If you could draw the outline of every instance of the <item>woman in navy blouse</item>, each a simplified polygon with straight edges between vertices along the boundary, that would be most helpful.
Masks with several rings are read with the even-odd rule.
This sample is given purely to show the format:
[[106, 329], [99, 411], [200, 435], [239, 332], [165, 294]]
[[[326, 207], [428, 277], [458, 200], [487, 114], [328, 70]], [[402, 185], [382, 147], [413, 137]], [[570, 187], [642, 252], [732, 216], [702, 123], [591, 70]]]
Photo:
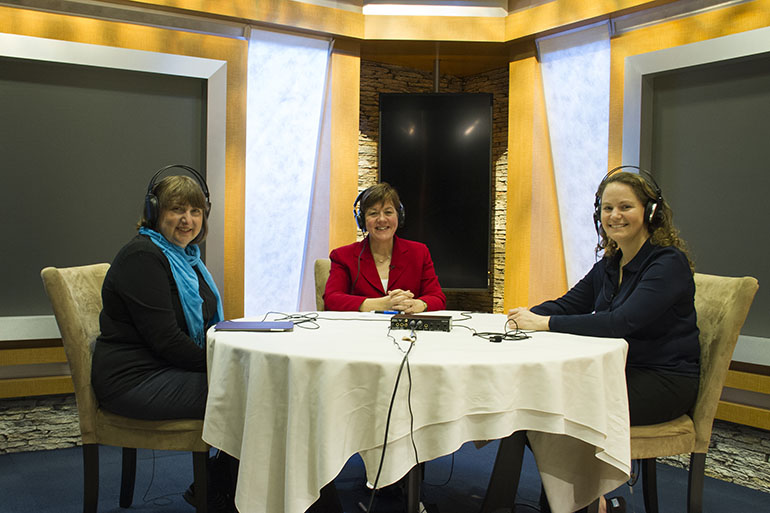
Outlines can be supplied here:
[[624, 338], [629, 344], [626, 369], [631, 425], [653, 424], [673, 419], [692, 410], [698, 393], [700, 351], [694, 299], [693, 267], [672, 220], [672, 212], [654, 181], [636, 173], [611, 171], [601, 183], [596, 194], [595, 219], [600, 239], [597, 250], [605, 253], [588, 274], [563, 296], [528, 309], [521, 307], [509, 311], [509, 318], [521, 329], [547, 330], [591, 336]]

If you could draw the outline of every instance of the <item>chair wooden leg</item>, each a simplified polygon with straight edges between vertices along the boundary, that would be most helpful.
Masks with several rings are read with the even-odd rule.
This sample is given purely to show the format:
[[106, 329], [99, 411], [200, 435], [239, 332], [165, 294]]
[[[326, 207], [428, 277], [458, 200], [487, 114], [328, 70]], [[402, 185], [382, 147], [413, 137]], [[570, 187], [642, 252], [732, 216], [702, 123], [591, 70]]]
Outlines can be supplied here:
[[689, 474], [688, 477], [688, 505], [687, 509], [688, 513], [702, 513], [702, 502], [704, 482], [706, 453], [691, 453]]
[[83, 513], [97, 513], [99, 480], [99, 463], [98, 444], [83, 444], [82, 448], [84, 471], [84, 498]]
[[480, 513], [489, 513], [502, 508], [513, 510], [520, 477], [524, 451], [526, 443], [526, 431], [519, 431], [501, 440], [485, 497], [481, 508]]
[[647, 459], [641, 460], [642, 474], [642, 486], [645, 509], [646, 513], [658, 513], [658, 498], [657, 489], [656, 466], [656, 458], [649, 458]]
[[207, 471], [207, 466], [209, 454], [208, 451], [202, 452], [195, 451], [192, 453], [194, 480], [194, 489], [196, 501], [196, 513], [207, 513], [208, 507], [208, 494]]
[[122, 451], [122, 472], [119, 504], [121, 508], [129, 508], [133, 502], [133, 498], [135, 485], [137, 449], [133, 448], [128, 448], [124, 447]]

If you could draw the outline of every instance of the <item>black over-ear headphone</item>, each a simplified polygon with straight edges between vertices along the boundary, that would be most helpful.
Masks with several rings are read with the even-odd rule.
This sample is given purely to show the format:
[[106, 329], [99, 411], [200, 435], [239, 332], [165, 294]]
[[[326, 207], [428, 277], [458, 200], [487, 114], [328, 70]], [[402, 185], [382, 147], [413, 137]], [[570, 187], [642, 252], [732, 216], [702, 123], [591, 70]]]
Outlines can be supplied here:
[[145, 218], [150, 227], [155, 227], [160, 214], [160, 206], [158, 198], [153, 192], [158, 183], [158, 179], [161, 174], [170, 169], [179, 168], [188, 172], [194, 178], [201, 188], [205, 198], [205, 215], [209, 215], [211, 207], [209, 192], [205, 179], [199, 172], [192, 167], [180, 164], [174, 164], [165, 166], [158, 170], [153, 176], [148, 185], [145, 201]]
[[647, 224], [651, 225], [653, 220], [658, 212], [663, 200], [661, 190], [657, 183], [650, 172], [638, 166], [630, 165], [621, 165], [610, 170], [605, 176], [600, 183], [595, 196], [594, 212], [593, 217], [597, 233], [600, 234], [601, 218], [601, 198], [600, 194], [606, 181], [617, 171], [628, 168], [636, 169], [638, 174], [650, 187], [654, 191], [655, 199], [648, 199], [645, 205], [645, 210], [644, 214]]
[[[364, 203], [374, 186], [372, 186], [359, 193], [354, 202], [354, 215], [357, 226], [364, 233], [366, 233], [366, 227], [365, 214], [360, 207]], [[399, 201], [398, 210], [398, 227], [402, 227], [404, 225], [405, 217], [405, 210], [403, 204]]]

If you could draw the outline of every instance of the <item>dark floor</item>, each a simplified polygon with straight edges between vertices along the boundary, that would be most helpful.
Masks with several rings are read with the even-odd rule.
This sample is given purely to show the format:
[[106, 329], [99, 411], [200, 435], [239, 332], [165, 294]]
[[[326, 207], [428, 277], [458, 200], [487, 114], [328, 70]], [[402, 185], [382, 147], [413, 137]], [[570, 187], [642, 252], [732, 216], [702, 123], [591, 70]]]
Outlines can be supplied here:
[[[82, 473], [81, 448], [74, 448], [0, 455], [0, 513], [79, 513], [82, 509]], [[425, 505], [435, 505], [440, 513], [474, 513], [480, 509], [497, 447], [496, 442], [479, 449], [472, 444], [465, 444], [453, 457], [448, 456], [426, 464], [422, 501]], [[193, 509], [182, 498], [182, 493], [192, 481], [192, 467], [190, 453], [139, 450], [134, 503], [130, 510], [164, 513], [194, 513]], [[759, 512], [770, 513], [770, 494], [707, 478], [704, 493], [704, 513]], [[121, 449], [103, 446], [100, 450], [100, 513], [116, 513], [125, 511], [118, 506]], [[358, 503], [368, 504], [370, 495], [366, 488], [362, 461], [354, 456], [345, 466], [335, 482], [346, 513], [362, 513]], [[658, 464], [660, 513], [679, 513], [685, 511], [686, 482], [687, 474], [682, 470]], [[531, 454], [526, 452], [515, 513], [537, 511], [540, 482]], [[403, 511], [404, 500], [401, 491], [396, 487], [377, 495], [374, 513], [393, 513]], [[627, 485], [617, 491], [629, 501], [628, 512], [644, 512], [639, 484], [632, 491]]]

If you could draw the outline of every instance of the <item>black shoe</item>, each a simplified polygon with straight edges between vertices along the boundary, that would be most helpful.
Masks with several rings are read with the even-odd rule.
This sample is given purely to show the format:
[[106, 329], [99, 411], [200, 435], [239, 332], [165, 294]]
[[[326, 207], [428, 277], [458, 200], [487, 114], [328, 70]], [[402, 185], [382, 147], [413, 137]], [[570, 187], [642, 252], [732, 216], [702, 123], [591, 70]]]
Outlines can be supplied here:
[[[237, 513], [234, 503], [233, 497], [218, 490], [209, 490], [208, 497], [208, 513]], [[197, 507], [197, 497], [195, 496], [194, 485], [192, 483], [183, 495], [183, 499], [189, 504], [194, 507]]]
[[626, 504], [625, 500], [621, 495], [616, 497], [611, 497], [606, 499], [607, 511], [609, 513], [625, 513], [626, 509]]

